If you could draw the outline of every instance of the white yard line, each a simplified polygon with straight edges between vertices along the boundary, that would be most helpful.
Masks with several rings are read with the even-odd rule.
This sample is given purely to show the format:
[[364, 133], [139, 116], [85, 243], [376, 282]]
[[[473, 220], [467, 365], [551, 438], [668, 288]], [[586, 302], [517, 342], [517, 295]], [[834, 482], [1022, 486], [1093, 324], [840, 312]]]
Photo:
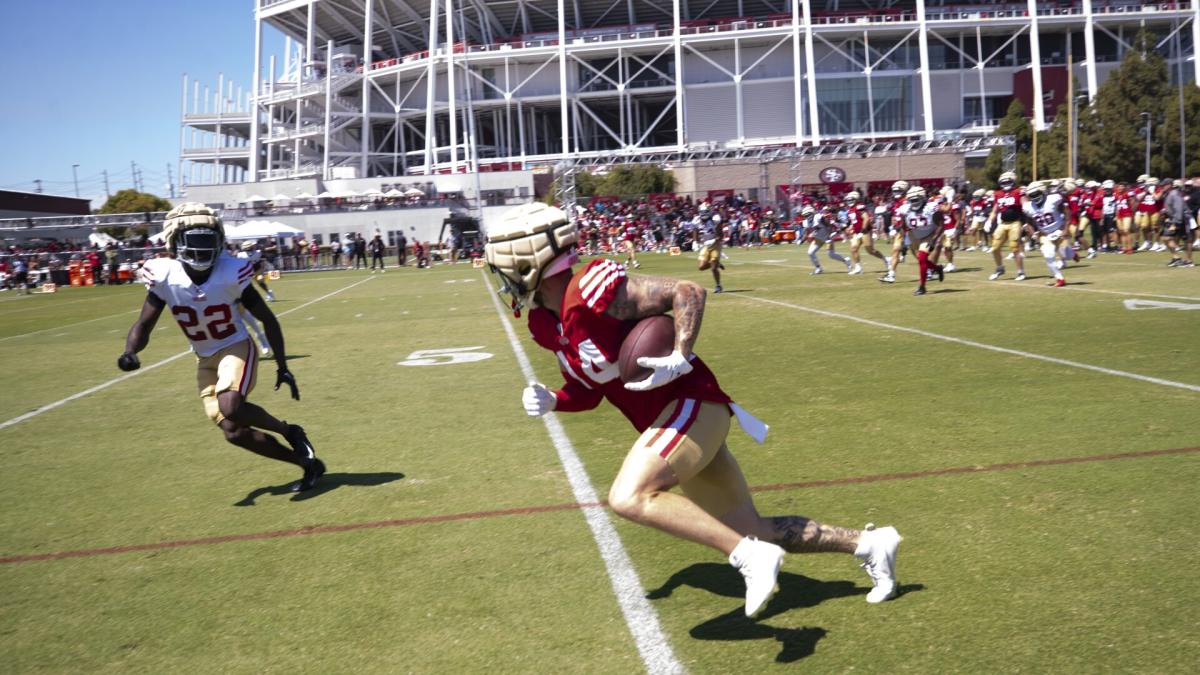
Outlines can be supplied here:
[[[78, 399], [85, 397], [148, 371], [167, 364], [193, 352], [189, 349], [169, 357], [152, 365], [144, 366], [139, 369], [54, 402], [42, 406], [32, 411], [0, 423], [0, 430], [7, 428]], [[369, 281], [373, 277], [369, 277], [276, 315], [281, 318], [293, 312]]]
[[1141, 381], [1164, 386], [1200, 392], [1200, 385], [1179, 382], [1048, 356], [1012, 349], [902, 326], [876, 321], [842, 313], [812, 308], [781, 301], [739, 294], [734, 297], [785, 307], [823, 316], [851, 321], [879, 328], [909, 333], [944, 341], [1030, 359]]
[[70, 327], [125, 315], [140, 312], [140, 310], [129, 310], [131, 311], [122, 312], [105, 316], [77, 322], [51, 328], [43, 329], [23, 334], [4, 337], [0, 337], [0, 342], [20, 338], [36, 335], [54, 330], [59, 330]]
[[[660, 625], [656, 612], [647, 599], [639, 577], [604, 507], [599, 505], [599, 499], [587, 473], [570, 440], [553, 412], [541, 418], [556, 449], [571, 486], [575, 500], [582, 505], [582, 511], [598, 546], [627, 625], [634, 639], [648, 673], [681, 673], [686, 670], [675, 656]], [[485, 273], [484, 281], [526, 382], [535, 381], [535, 373], [495, 291]]]

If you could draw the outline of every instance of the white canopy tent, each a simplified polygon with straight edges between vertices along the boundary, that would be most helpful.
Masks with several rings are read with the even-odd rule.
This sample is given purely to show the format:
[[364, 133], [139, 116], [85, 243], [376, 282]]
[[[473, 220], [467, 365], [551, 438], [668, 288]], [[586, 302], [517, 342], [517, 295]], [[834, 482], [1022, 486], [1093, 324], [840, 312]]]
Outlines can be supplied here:
[[280, 222], [265, 220], [254, 220], [246, 222], [239, 226], [226, 228], [226, 240], [237, 240], [258, 239], [270, 237], [291, 237], [301, 235], [303, 231]]
[[239, 203], [246, 204], [265, 202], [270, 201], [269, 198], [259, 195], [252, 195], [239, 201]]
[[94, 246], [103, 247], [109, 245], [116, 245], [119, 243], [117, 239], [103, 232], [93, 232], [88, 237], [88, 242]]
[[394, 198], [399, 198], [404, 196], [404, 193], [395, 188], [390, 188], [387, 192], [383, 193], [383, 197]]
[[317, 197], [311, 193], [303, 192], [295, 196], [295, 199], [300, 200], [311, 200]]
[[403, 196], [408, 197], [422, 197], [426, 195], [426, 193], [418, 188], [414, 187], [410, 187], [403, 192]]

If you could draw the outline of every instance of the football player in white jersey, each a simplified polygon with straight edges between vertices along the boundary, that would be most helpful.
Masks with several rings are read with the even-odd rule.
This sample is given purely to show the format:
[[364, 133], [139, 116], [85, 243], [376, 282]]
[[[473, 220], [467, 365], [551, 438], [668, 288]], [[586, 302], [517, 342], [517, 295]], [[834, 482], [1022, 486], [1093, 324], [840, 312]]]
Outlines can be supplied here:
[[[128, 333], [125, 350], [116, 363], [121, 370], [132, 371], [141, 367], [137, 354], [147, 346], [153, 329], [165, 307], [175, 317], [197, 356], [199, 394], [207, 415], [221, 428], [228, 442], [262, 456], [300, 466], [304, 476], [290, 487], [294, 492], [311, 489], [326, 470], [301, 426], [285, 423], [246, 399], [255, 384], [258, 358], [257, 350], [239, 316], [238, 304], [250, 312], [262, 325], [277, 364], [276, 390], [286, 383], [294, 399], [299, 400], [299, 391], [294, 377], [287, 367], [283, 336], [278, 321], [249, 281], [254, 272], [251, 263], [224, 252], [224, 231], [220, 218], [206, 205], [186, 202], [167, 213], [164, 236], [171, 257], [149, 259], [138, 274], [148, 290], [141, 312]], [[264, 431], [272, 432], [288, 440], [290, 449]]]
[[949, 216], [950, 205], [940, 198], [928, 202], [926, 190], [920, 186], [913, 186], [906, 192], [906, 208], [902, 210], [902, 231], [907, 235], [910, 248], [916, 249], [919, 269], [919, 286], [913, 295], [921, 296], [926, 294], [926, 282], [931, 276], [930, 271], [940, 282], [945, 278], [942, 266], [930, 261], [930, 254], [933, 247], [940, 244], [943, 230], [943, 219]]
[[266, 298], [269, 303], [275, 301], [275, 296], [268, 286], [266, 277], [273, 267], [263, 258], [262, 253], [253, 240], [247, 240], [242, 243], [237, 258], [248, 259], [254, 268], [254, 280], [266, 294]]
[[827, 207], [823, 207], [818, 211], [810, 205], [802, 208], [802, 215], [805, 219], [805, 236], [810, 242], [807, 253], [814, 267], [810, 275], [818, 275], [824, 273], [816, 254], [824, 247], [828, 245], [827, 255], [832, 259], [844, 264], [848, 272], [853, 269], [852, 263], [845, 257], [835, 252], [833, 237], [841, 231], [835, 214]]
[[[1023, 209], [1040, 241], [1040, 248], [1048, 269], [1054, 278], [1050, 285], [1057, 287], [1065, 286], [1065, 277], [1056, 262], [1059, 247], [1067, 234], [1064, 202], [1060, 194], [1048, 192], [1046, 184], [1042, 180], [1026, 186]], [[1063, 252], [1063, 260], [1073, 257], [1075, 253], [1069, 249]]]

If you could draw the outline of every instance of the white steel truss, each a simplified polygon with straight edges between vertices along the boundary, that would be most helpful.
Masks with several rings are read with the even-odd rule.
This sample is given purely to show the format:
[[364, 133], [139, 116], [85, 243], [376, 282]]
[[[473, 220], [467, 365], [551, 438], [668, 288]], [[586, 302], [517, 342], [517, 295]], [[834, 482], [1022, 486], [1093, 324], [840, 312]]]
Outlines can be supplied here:
[[[1014, 82], [1026, 72], [1030, 100], [1043, 101], [1043, 69], [1063, 67], [1062, 46], [1047, 51], [1042, 41], [1082, 33], [1082, 51], [1073, 62], [1090, 97], [1141, 25], [1153, 26], [1173, 68], [1182, 63], [1199, 82], [1200, 0], [1157, 5], [1115, 2], [1046, 6], [1027, 0], [995, 5], [953, 5], [947, 0], [822, 0], [265, 0], [256, 0], [253, 87], [244, 94], [222, 79], [213, 93], [184, 77], [180, 172], [188, 183], [467, 172], [551, 166], [568, 158], [580, 166], [710, 158], [773, 157], [787, 148], [878, 147], [917, 140], [938, 143], [991, 134], [1000, 101], [1017, 95]], [[262, 52], [264, 23], [286, 35], [282, 72]], [[1035, 104], [1029, 114], [1042, 129], [1054, 111]]]

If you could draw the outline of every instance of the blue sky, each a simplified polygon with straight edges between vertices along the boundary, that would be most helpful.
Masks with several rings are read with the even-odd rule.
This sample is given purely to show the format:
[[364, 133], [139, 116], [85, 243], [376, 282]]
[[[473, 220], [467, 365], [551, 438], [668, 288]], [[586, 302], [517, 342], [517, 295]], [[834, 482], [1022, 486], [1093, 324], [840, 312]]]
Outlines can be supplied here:
[[[142, 171], [146, 191], [166, 196], [167, 163], [176, 182], [182, 73], [215, 90], [220, 72], [244, 90], [250, 89], [253, 66], [253, 0], [56, 0], [49, 2], [0, 2], [0, 43], [6, 47], [0, 77], [0, 189], [34, 190], [33, 179], [43, 179], [43, 191], [74, 196], [72, 164], [78, 164], [80, 196], [93, 198], [92, 208], [98, 208], [105, 198], [101, 170], [108, 170], [111, 191], [132, 187], [130, 160]], [[264, 65], [271, 53], [282, 54], [282, 36], [265, 28]]]

